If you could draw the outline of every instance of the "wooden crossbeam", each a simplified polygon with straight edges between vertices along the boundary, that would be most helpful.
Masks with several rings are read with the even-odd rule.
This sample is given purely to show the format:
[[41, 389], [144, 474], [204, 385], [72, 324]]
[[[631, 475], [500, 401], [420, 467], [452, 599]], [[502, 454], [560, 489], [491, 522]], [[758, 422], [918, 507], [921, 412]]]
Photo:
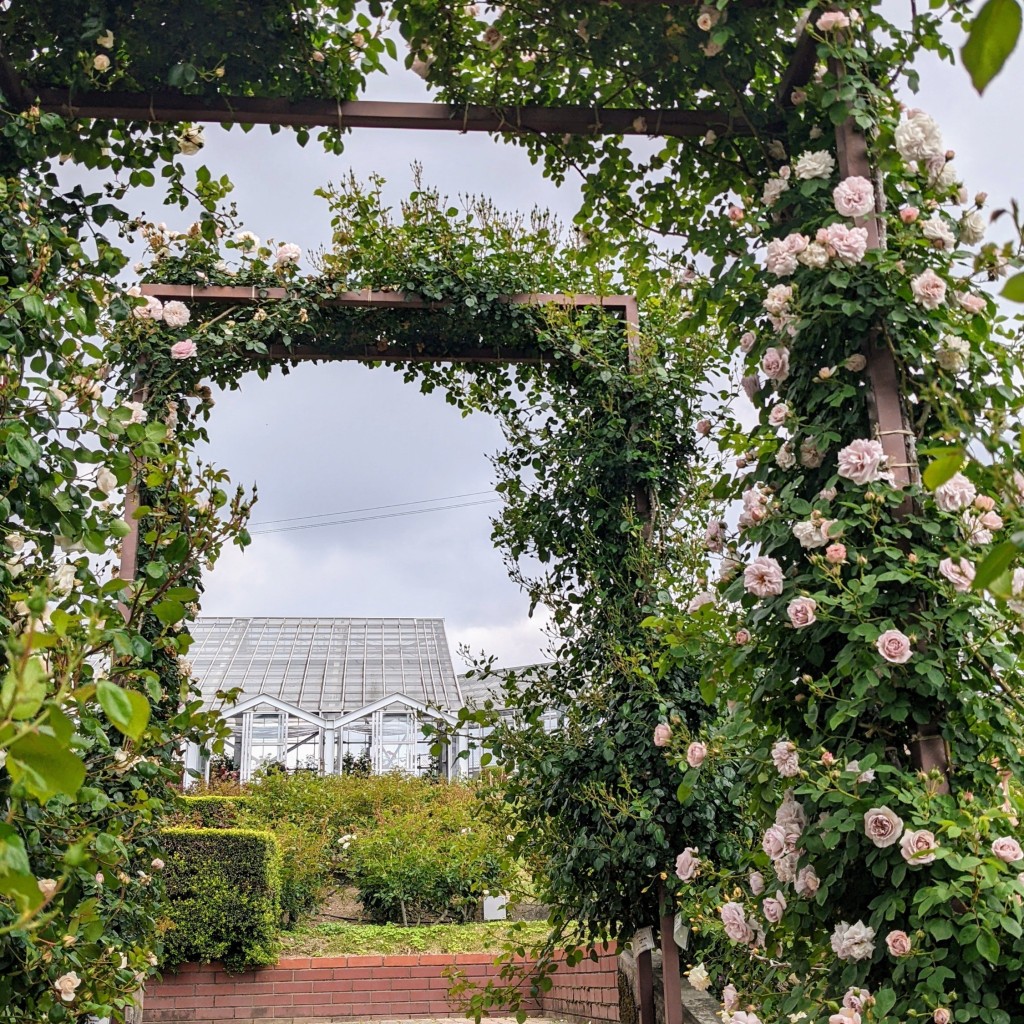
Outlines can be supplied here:
[[[534, 348], [528, 349], [473, 345], [451, 350], [444, 355], [426, 354], [422, 351], [388, 344], [385, 348], [369, 345], [340, 352], [308, 346], [270, 346], [270, 358], [290, 361], [437, 362], [516, 364], [541, 364], [547, 361], [545, 355]], [[289, 290], [283, 287], [237, 286], [201, 286], [151, 283], [141, 285], [141, 293], [164, 301], [173, 300], [224, 305], [249, 305], [288, 298]], [[501, 297], [499, 301], [520, 305], [556, 305], [575, 308], [602, 307], [621, 315], [626, 325], [628, 342], [632, 345], [638, 330], [638, 305], [634, 296], [569, 295], [552, 293], [518, 293]], [[318, 304], [325, 308], [376, 308], [418, 310], [440, 310], [451, 303], [427, 299], [411, 293], [367, 290], [354, 292], [346, 291], [324, 297]]]
[[226, 124], [269, 124], [289, 127], [382, 128], [438, 131], [596, 135], [702, 137], [711, 129], [719, 135], [751, 135], [750, 125], [720, 109], [614, 109], [577, 106], [559, 107], [500, 107], [361, 100], [338, 101], [313, 99], [293, 101], [279, 98], [186, 96], [171, 91], [150, 93], [80, 92], [48, 88], [37, 90], [40, 109], [70, 118], [129, 120], [157, 123], [204, 122]]

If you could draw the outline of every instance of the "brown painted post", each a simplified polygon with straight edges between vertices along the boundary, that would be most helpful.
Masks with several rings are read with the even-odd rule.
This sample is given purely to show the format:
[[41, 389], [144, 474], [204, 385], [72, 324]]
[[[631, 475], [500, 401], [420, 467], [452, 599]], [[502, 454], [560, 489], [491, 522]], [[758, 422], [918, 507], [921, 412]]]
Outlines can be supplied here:
[[[132, 477], [129, 482], [125, 497], [123, 517], [130, 531], [122, 540], [118, 574], [119, 578], [130, 582], [135, 580], [138, 569], [138, 560], [140, 525], [137, 515], [140, 504], [140, 483], [138, 466], [134, 464]], [[138, 377], [132, 401], [144, 403], [147, 396], [147, 390]], [[128, 607], [123, 601], [118, 605], [126, 622], [130, 615]]]
[[665, 1012], [665, 1024], [682, 1024], [682, 1009], [681, 976], [679, 952], [674, 936], [674, 916], [671, 902], [665, 893], [663, 885], [659, 881], [658, 894], [660, 913], [660, 935], [662, 955], [663, 984]]
[[[875, 434], [883, 449], [895, 487], [904, 488], [920, 481], [914, 433], [899, 386], [899, 377], [894, 354], [880, 326], [871, 332], [864, 346], [869, 383], [869, 417]], [[950, 760], [947, 746], [940, 733], [938, 723], [933, 721], [919, 729], [910, 745], [911, 763], [916, 770], [927, 772], [937, 768], [945, 778], [939, 791], [949, 793]], [[839, 170], [842, 178], [855, 175], [878, 181], [868, 158], [867, 140], [852, 119], [848, 119], [836, 127], [836, 141]], [[884, 244], [883, 229], [877, 214], [857, 220], [868, 231], [868, 248], [881, 248]], [[907, 516], [913, 509], [912, 499], [908, 496], [897, 509], [898, 516]], [[831, 66], [838, 76], [842, 76], [842, 66], [834, 60]], [[876, 208], [881, 213], [880, 194]]]
[[648, 949], [638, 954], [637, 959], [638, 982], [640, 1005], [640, 1024], [656, 1024], [652, 959], [652, 951]]

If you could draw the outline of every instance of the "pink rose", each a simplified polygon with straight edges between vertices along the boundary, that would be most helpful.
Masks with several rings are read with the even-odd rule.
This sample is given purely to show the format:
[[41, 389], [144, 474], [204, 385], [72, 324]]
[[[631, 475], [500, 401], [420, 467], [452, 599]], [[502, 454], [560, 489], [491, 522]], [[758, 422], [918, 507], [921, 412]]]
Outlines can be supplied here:
[[816, 621], [816, 601], [810, 598], [800, 597], [791, 601], [787, 607], [787, 612], [790, 622], [794, 628], [799, 629], [807, 627]]
[[973, 502], [975, 508], [979, 511], [986, 512], [994, 510], [995, 506], [995, 500], [991, 496], [985, 495], [978, 495]]
[[861, 1016], [859, 1012], [851, 1008], [844, 1007], [843, 1009], [829, 1017], [829, 1024], [861, 1024]]
[[786, 778], [792, 778], [799, 774], [799, 759], [796, 747], [791, 741], [781, 740], [773, 744], [771, 751], [771, 758], [780, 775]]
[[710, 419], [702, 419], [697, 422], [695, 429], [700, 436], [706, 436], [710, 433], [711, 427]]
[[826, 750], [821, 754], [821, 761], [824, 766], [829, 767], [833, 766], [836, 760], [835, 755]]
[[781, 891], [777, 891], [775, 897], [769, 897], [762, 901], [762, 906], [763, 912], [767, 921], [772, 924], [778, 924], [781, 920], [787, 905], [786, 901]]
[[957, 472], [948, 480], [935, 489], [935, 498], [937, 506], [944, 511], [953, 512], [968, 508], [975, 500], [977, 493], [974, 484], [961, 473]]
[[163, 308], [163, 319], [165, 324], [173, 328], [182, 327], [186, 325], [190, 319], [190, 312], [184, 304], [178, 301], [170, 301], [165, 304]]
[[762, 840], [762, 847], [766, 854], [774, 861], [786, 854], [786, 832], [783, 826], [777, 824], [771, 826], [766, 830]]
[[770, 410], [768, 418], [769, 425], [775, 427], [779, 427], [783, 425], [789, 415], [789, 410], [787, 405], [783, 403], [778, 403]]
[[762, 304], [765, 310], [774, 316], [781, 316], [786, 313], [793, 294], [792, 286], [780, 284], [770, 288], [765, 299]]
[[902, 957], [910, 954], [912, 950], [911, 940], [903, 930], [894, 930], [887, 934], [886, 939], [886, 944], [891, 955], [895, 957]]
[[832, 564], [841, 564], [846, 561], [847, 551], [844, 544], [840, 543], [835, 543], [828, 546], [825, 551], [825, 556], [827, 561]]
[[813, 866], [807, 865], [798, 872], [794, 885], [795, 890], [800, 897], [807, 899], [812, 898], [819, 889], [820, 883]]
[[866, 439], [856, 439], [838, 453], [838, 475], [861, 485], [878, 480], [881, 473], [881, 464], [886, 457], [880, 441]]
[[985, 311], [987, 307], [986, 300], [982, 296], [970, 293], [964, 293], [958, 296], [957, 300], [960, 306], [966, 311], [973, 315], [979, 314]]
[[910, 206], [905, 206], [900, 209], [899, 214], [901, 220], [904, 224], [909, 225], [915, 222], [918, 218], [920, 212], [918, 208]]
[[999, 859], [1007, 863], [1015, 862], [1024, 858], [1024, 852], [1017, 840], [1011, 837], [1007, 836], [1005, 837], [997, 838], [992, 844], [991, 848], [994, 855]]
[[898, 841], [903, 830], [903, 822], [887, 805], [876, 808], [872, 808], [865, 812], [864, 819], [865, 834], [877, 848], [886, 848], [893, 845]]
[[863, 217], [875, 211], [875, 196], [873, 184], [867, 179], [861, 176], [851, 176], [843, 179], [833, 191], [833, 197], [835, 208], [840, 215], [846, 217]]
[[863, 1013], [864, 1009], [873, 1001], [870, 991], [857, 987], [852, 987], [844, 994], [843, 1001], [843, 1006], [853, 1010], [858, 1013]]
[[884, 659], [895, 664], [904, 664], [910, 659], [912, 653], [909, 638], [899, 630], [891, 629], [881, 634], [876, 641], [876, 648]]
[[911, 280], [911, 287], [914, 300], [925, 308], [933, 310], [938, 308], [944, 302], [947, 288], [945, 281], [929, 268], [919, 275]]
[[842, 11], [833, 11], [824, 13], [817, 19], [816, 26], [820, 32], [824, 33], [844, 29], [850, 27], [850, 21], [848, 16]]
[[754, 397], [761, 389], [761, 382], [758, 374], [752, 374], [743, 377], [741, 381], [741, 387], [749, 400], [753, 401]]
[[729, 938], [735, 942], [748, 944], [754, 939], [754, 933], [746, 921], [744, 910], [741, 904], [733, 902], [726, 902], [719, 910], [725, 932]]
[[969, 560], [962, 558], [955, 561], [949, 557], [940, 561], [939, 566], [940, 574], [950, 581], [958, 592], [966, 592], [970, 591], [975, 575], [975, 567]]
[[951, 1018], [951, 1013], [949, 1009], [944, 1007], [939, 1007], [934, 1011], [933, 1016], [934, 1024], [950, 1024]]
[[668, 745], [672, 736], [672, 729], [667, 723], [660, 723], [654, 728], [653, 738], [653, 742], [656, 747], [664, 747]]
[[758, 871], [752, 871], [749, 876], [749, 882], [751, 891], [754, 896], [760, 895], [765, 890], [765, 882], [762, 874]]
[[684, 882], [688, 882], [695, 878], [699, 871], [700, 867], [700, 860], [694, 855], [698, 853], [698, 848], [688, 847], [676, 858], [675, 872], [677, 877]]
[[981, 515], [979, 521], [982, 526], [989, 530], [998, 530], [1003, 528], [1004, 522], [1001, 516], [997, 513], [993, 511], [987, 511]]
[[913, 866], [921, 866], [932, 863], [936, 858], [936, 852], [938, 846], [935, 836], [930, 830], [909, 830], [904, 833], [900, 841], [901, 853], [904, 859]]
[[293, 243], [284, 243], [279, 246], [275, 254], [275, 264], [279, 267], [297, 264], [301, 257], [301, 250], [299, 246]]
[[759, 556], [744, 568], [744, 583], [746, 591], [760, 598], [780, 595], [783, 589], [783, 573], [780, 564], [773, 558], [766, 556]]
[[728, 217], [731, 222], [738, 223], [742, 221], [745, 216], [745, 212], [742, 207], [735, 205], [730, 205], [728, 209]]
[[827, 228], [827, 243], [834, 251], [837, 258], [846, 265], [852, 266], [863, 260], [868, 244], [868, 238], [867, 229], [860, 227], [850, 228], [841, 223], [834, 223]]
[[747, 629], [741, 628], [734, 634], [734, 640], [737, 645], [744, 645], [750, 642], [751, 635]]
[[761, 369], [769, 379], [779, 382], [786, 380], [789, 375], [789, 351], [785, 348], [772, 347], [767, 349], [761, 361]]
[[197, 355], [197, 347], [194, 341], [187, 339], [174, 343], [170, 349], [170, 355], [173, 360], [181, 360], [193, 358]]
[[739, 1007], [739, 997], [737, 989], [730, 983], [724, 987], [722, 993], [723, 1008], [728, 1014], [733, 1012]]
[[689, 767], [694, 768], [699, 768], [702, 764], [707, 754], [707, 748], [705, 744], [701, 742], [693, 742], [687, 747], [686, 758]]
[[745, 353], [749, 353], [756, 342], [756, 337], [753, 332], [747, 331], [740, 337], [739, 344], [741, 350]]

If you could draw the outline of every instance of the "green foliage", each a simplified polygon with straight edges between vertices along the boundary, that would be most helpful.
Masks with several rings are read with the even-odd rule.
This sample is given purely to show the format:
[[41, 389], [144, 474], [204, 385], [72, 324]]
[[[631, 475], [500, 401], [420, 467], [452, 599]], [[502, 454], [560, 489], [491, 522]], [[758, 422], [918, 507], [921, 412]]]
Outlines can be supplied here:
[[280, 852], [273, 834], [247, 829], [215, 829], [169, 828], [159, 834], [166, 854], [165, 883], [169, 909], [169, 929], [166, 933], [163, 962], [171, 967], [184, 962], [222, 961], [229, 970], [240, 971], [277, 962], [277, 931], [280, 914]]
[[991, 81], [1001, 70], [1016, 47], [1021, 31], [1022, 18], [1020, 4], [1015, 0], [986, 0], [970, 25], [969, 36], [961, 51], [963, 62], [978, 92], [982, 94]]
[[172, 822], [175, 826], [182, 825], [203, 828], [232, 828], [238, 826], [248, 805], [248, 798], [241, 796], [206, 795], [195, 796], [185, 795], [176, 800]]
[[436, 786], [436, 797], [419, 808], [387, 813], [367, 833], [355, 837], [346, 869], [367, 914], [375, 921], [417, 925], [426, 921], [467, 920], [473, 917], [483, 895], [505, 891], [511, 880], [504, 839], [481, 815], [482, 807], [472, 786]]

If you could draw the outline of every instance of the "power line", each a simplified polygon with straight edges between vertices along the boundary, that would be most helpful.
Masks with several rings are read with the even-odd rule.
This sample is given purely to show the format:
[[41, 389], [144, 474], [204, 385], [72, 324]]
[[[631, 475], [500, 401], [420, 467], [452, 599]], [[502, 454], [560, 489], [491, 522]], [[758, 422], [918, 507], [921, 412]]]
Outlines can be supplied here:
[[284, 523], [295, 522], [323, 518], [331, 516], [343, 516], [366, 512], [371, 512], [414, 505], [419, 505], [442, 501], [450, 501], [457, 499], [495, 493], [492, 489], [446, 496], [430, 499], [425, 499], [347, 510], [334, 511], [325, 513], [257, 522], [251, 525], [257, 528]]
[[384, 519], [410, 516], [438, 511], [478, 506], [500, 502], [500, 498], [492, 498], [479, 501], [438, 506], [355, 518], [318, 523], [309, 523], [302, 525], [286, 527], [279, 527], [267, 530], [251, 530], [251, 536], [258, 536], [286, 532], [290, 532]]

